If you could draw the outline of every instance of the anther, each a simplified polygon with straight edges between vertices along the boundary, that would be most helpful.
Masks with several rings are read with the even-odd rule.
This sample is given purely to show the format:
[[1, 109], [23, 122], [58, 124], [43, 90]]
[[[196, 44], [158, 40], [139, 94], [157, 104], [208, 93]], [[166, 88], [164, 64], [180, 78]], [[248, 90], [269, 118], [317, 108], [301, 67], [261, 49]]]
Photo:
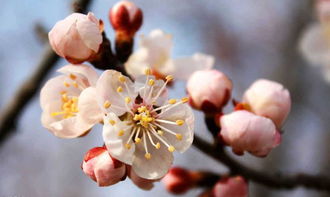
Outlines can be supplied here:
[[161, 146], [159, 142], [158, 142], [155, 147], [156, 149], [160, 149]]
[[107, 109], [110, 107], [111, 107], [111, 103], [107, 100], [106, 100], [103, 105], [104, 108]]
[[137, 137], [135, 139], [135, 143], [138, 144], [141, 142], [141, 138]]
[[176, 120], [176, 124], [179, 126], [183, 125], [184, 124], [184, 120]]
[[173, 76], [172, 75], [168, 75], [168, 77], [167, 75], [165, 79], [168, 81], [166, 82], [169, 82], [173, 80]]
[[118, 136], [123, 136], [124, 134], [124, 130], [120, 130], [118, 133]]
[[168, 151], [173, 152], [175, 151], [175, 148], [173, 146], [169, 146], [168, 149]]
[[163, 135], [164, 132], [162, 130], [158, 130], [157, 132], [160, 136], [164, 136]]
[[77, 78], [74, 74], [70, 74], [69, 77], [73, 80], [75, 80]]
[[153, 86], [155, 83], [156, 82], [152, 79], [151, 78], [148, 82], [149, 87], [150, 86]]
[[70, 87], [70, 84], [66, 82], [63, 83], [65, 87]]
[[146, 74], [144, 75], [151, 75], [151, 69], [150, 68], [146, 68], [144, 73]]
[[125, 101], [127, 104], [131, 102], [131, 98], [130, 97], [126, 97], [125, 100]]
[[122, 75], [121, 74], [118, 78], [119, 81], [123, 83], [126, 82], [126, 78]]
[[116, 124], [116, 121], [112, 120], [109, 120], [109, 122], [112, 126]]
[[150, 158], [151, 160], [151, 154], [150, 153], [146, 153], [145, 156], [145, 158], [149, 160]]
[[176, 99], [171, 99], [167, 102], [170, 104], [175, 104], [176, 103]]
[[126, 149], [128, 149], [128, 151], [131, 147], [131, 145], [129, 144], [125, 144]]
[[78, 88], [78, 83], [76, 82], [74, 82], [72, 83], [73, 87]]
[[119, 93], [123, 91], [123, 89], [120, 85], [117, 89], [117, 93], [118, 91]]
[[189, 98], [187, 97], [185, 97], [180, 100], [184, 103], [185, 103], [189, 101]]
[[182, 134], [176, 134], [176, 138], [179, 140], [182, 140], [183, 137]]

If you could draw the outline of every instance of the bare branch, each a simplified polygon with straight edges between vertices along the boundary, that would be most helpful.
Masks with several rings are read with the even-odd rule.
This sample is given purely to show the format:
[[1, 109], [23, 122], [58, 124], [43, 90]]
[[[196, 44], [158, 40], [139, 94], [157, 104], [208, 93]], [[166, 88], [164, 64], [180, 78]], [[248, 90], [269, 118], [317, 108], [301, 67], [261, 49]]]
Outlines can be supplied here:
[[230, 170], [232, 175], [240, 175], [251, 181], [274, 188], [283, 189], [292, 189], [300, 186], [312, 189], [324, 190], [325, 191], [330, 192], [330, 178], [322, 175], [309, 175], [302, 173], [292, 174], [288, 174], [278, 173], [270, 174], [263, 172], [247, 167], [229, 156], [224, 150], [222, 146], [213, 146], [198, 136], [195, 135], [193, 145], [206, 154], [210, 156], [214, 159], [226, 165]]

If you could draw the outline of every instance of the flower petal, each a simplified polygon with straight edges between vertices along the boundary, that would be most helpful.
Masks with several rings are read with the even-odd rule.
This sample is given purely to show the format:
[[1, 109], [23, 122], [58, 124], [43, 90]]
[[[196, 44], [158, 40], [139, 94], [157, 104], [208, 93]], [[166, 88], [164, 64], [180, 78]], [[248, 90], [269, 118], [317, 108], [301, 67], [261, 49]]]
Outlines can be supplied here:
[[164, 124], [166, 123], [160, 123], [161, 126], [174, 132], [182, 135], [182, 139], [180, 140], [174, 135], [164, 131], [164, 137], [169, 144], [173, 145], [177, 151], [181, 153], [185, 152], [191, 145], [192, 144], [194, 135], [193, 136], [194, 128], [194, 115], [191, 109], [188, 105], [184, 104], [181, 104], [161, 114], [159, 118], [166, 120], [173, 121], [180, 120], [184, 120], [184, 124], [180, 126], [176, 125]]
[[145, 48], [141, 48], [139, 49], [131, 55], [124, 65], [127, 72], [130, 75], [134, 78], [136, 78], [144, 74], [145, 69], [151, 66], [148, 62], [148, 50]]
[[90, 87], [84, 90], [83, 90], [79, 97], [78, 103], [78, 107], [79, 111], [77, 117], [79, 120], [85, 122], [86, 124], [90, 124], [93, 125], [103, 120], [103, 114], [100, 108], [96, 99], [96, 88], [94, 87]]
[[[123, 76], [126, 82], [120, 82], [119, 77], [123, 75], [119, 72], [112, 70], [105, 70], [97, 82], [96, 89], [97, 89], [98, 101], [100, 106], [104, 106], [104, 103], [108, 102], [111, 103], [111, 107], [102, 107], [103, 111], [108, 112], [112, 112], [119, 116], [123, 114], [129, 110], [134, 102], [133, 102], [137, 96], [137, 94], [134, 90], [133, 84], [129, 78]], [[125, 97], [130, 97], [132, 102], [125, 104]], [[118, 88], [122, 88], [122, 92], [118, 92]]]
[[73, 74], [77, 75], [82, 78], [88, 80], [88, 84], [85, 85], [92, 86], [96, 85], [96, 82], [98, 78], [98, 75], [96, 71], [90, 66], [83, 64], [75, 65], [69, 64], [67, 65], [62, 67], [58, 70], [56, 71], [67, 75]]
[[[97, 21], [93, 13], [89, 12], [87, 16], [88, 17], [81, 18], [81, 20], [78, 20], [76, 25], [79, 32], [79, 34], [87, 47], [91, 49], [96, 53], [98, 52], [100, 45], [102, 42], [102, 36], [99, 29], [98, 23], [99, 22], [95, 23], [95, 19]], [[90, 18], [92, 19], [94, 20], [90, 20]]]
[[[123, 121], [122, 121], [113, 113], [109, 113], [104, 117], [103, 138], [104, 142], [110, 155], [118, 160], [130, 165], [132, 164], [133, 154], [135, 150], [135, 146], [133, 142], [131, 145], [130, 149], [125, 148], [125, 145], [130, 135], [131, 131], [131, 126], [127, 125], [127, 122]], [[119, 136], [118, 134], [120, 130], [124, 131], [122, 136]], [[114, 124], [110, 124], [110, 120], [114, 121]]]
[[133, 160], [132, 169], [135, 171], [138, 176], [147, 179], [159, 179], [163, 177], [168, 171], [173, 161], [173, 154], [167, 150], [167, 147], [163, 144], [162, 143], [159, 150], [154, 147], [149, 143], [147, 143], [149, 153], [151, 154], [151, 158], [146, 160], [145, 156], [146, 152], [142, 142], [138, 144], [137, 143], [136, 147]]
[[[138, 92], [139, 92], [139, 94], [143, 99], [145, 101], [149, 104], [150, 104], [154, 101], [155, 101], [155, 105], [159, 106], [163, 105], [167, 98], [167, 89], [163, 87], [165, 83], [163, 80], [156, 80], [154, 76], [150, 75], [148, 76], [142, 76], [138, 77], [135, 81], [135, 91]], [[149, 80], [153, 80], [154, 81], [154, 85], [151, 86], [147, 84]], [[162, 91], [162, 93], [158, 92], [161, 91]], [[158, 96], [158, 98], [155, 97]]]
[[192, 73], [196, 71], [201, 70], [211, 69], [213, 66], [215, 61], [213, 56], [200, 53], [195, 53], [193, 56], [189, 57], [185, 57], [174, 59], [166, 63], [169, 65], [162, 68], [166, 69], [165, 68], [168, 70], [162, 70], [162, 73], [168, 74], [172, 73], [175, 78], [180, 79], [187, 80]]
[[151, 190], [154, 186], [154, 184], [155, 180], [150, 180], [139, 177], [130, 167], [129, 170], [128, 177], [129, 175], [129, 177], [135, 185], [136, 185], [140, 188], [144, 190]]

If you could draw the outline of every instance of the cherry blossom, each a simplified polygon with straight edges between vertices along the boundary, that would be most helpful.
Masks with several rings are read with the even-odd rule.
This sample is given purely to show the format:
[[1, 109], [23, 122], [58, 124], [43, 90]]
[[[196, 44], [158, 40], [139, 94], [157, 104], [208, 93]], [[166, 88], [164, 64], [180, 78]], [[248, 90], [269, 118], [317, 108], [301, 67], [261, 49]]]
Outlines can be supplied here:
[[214, 63], [214, 59], [212, 56], [199, 53], [195, 53], [195, 54], [189, 57], [183, 57], [175, 59], [171, 59], [172, 41], [172, 36], [166, 33], [159, 29], [151, 31], [148, 36], [141, 36], [139, 44], [139, 49], [130, 56], [125, 65], [127, 72], [135, 78], [143, 74], [144, 70], [149, 67], [151, 68], [153, 74], [159, 78], [163, 78], [168, 75], [173, 75], [175, 78], [187, 80], [191, 74], [195, 71], [199, 70], [203, 70], [212, 68]]

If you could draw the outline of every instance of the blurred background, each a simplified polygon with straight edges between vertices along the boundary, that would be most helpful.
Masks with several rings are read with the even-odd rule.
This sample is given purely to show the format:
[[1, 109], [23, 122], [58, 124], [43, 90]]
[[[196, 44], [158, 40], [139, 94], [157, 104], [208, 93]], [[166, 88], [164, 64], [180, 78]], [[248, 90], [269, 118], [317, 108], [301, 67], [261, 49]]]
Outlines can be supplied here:
[[[147, 34], [153, 29], [160, 28], [174, 36], [173, 57], [192, 55], [196, 52], [208, 53], [216, 57], [216, 68], [224, 72], [233, 80], [234, 86], [233, 98], [240, 99], [245, 89], [258, 78], [267, 78], [284, 84], [290, 91], [293, 102], [292, 110], [284, 128], [283, 143], [264, 159], [255, 158], [247, 154], [242, 157], [235, 157], [251, 167], [269, 173], [280, 171], [288, 174], [302, 171], [311, 174], [324, 174], [330, 176], [329, 166], [330, 158], [330, 121], [330, 115], [328, 103], [330, 98], [330, 86], [323, 80], [320, 69], [309, 66], [297, 51], [297, 43], [304, 27], [313, 21], [312, 5], [306, 0], [293, 1], [289, 0], [210, 0], [206, 1], [194, 0], [135, 0], [134, 2], [144, 10], [144, 23], [138, 34]], [[17, 126], [18, 131], [0, 147], [0, 197], [20, 196], [25, 197], [47, 196], [51, 197], [92, 196], [170, 196], [161, 183], [157, 183], [152, 191], [146, 192], [137, 188], [129, 179], [111, 187], [100, 188], [81, 171], [80, 166], [84, 153], [91, 148], [102, 144], [101, 127], [95, 127], [89, 135], [83, 138], [68, 140], [56, 138], [40, 125], [41, 109], [37, 95], [24, 111]], [[34, 70], [41, 57], [44, 45], [35, 32], [35, 24], [41, 24], [48, 30], [58, 21], [70, 14], [70, 0], [12, 0], [1, 2], [0, 23], [0, 110], [2, 110], [11, 99], [15, 91]], [[195, 169], [204, 169], [216, 172], [226, 172], [226, 168], [200, 153], [197, 149], [192, 148], [183, 155], [176, 154], [174, 164]], [[251, 182], [249, 186], [251, 197], [278, 196], [289, 197], [324, 197], [330, 194], [299, 188], [292, 190], [276, 190]], [[94, 0], [89, 9], [99, 18], [104, 20], [107, 34], [112, 40], [114, 35], [107, 18], [109, 8], [115, 4], [116, 0]], [[196, 133], [210, 139], [203, 122], [203, 115], [197, 112]], [[185, 84], [181, 82], [176, 84], [170, 92], [173, 97], [185, 96]], [[195, 189], [182, 196], [196, 196], [203, 190]], [[56, 75], [55, 70], [68, 63], [62, 59], [53, 71], [52, 76]], [[232, 110], [230, 105], [225, 111]]]

